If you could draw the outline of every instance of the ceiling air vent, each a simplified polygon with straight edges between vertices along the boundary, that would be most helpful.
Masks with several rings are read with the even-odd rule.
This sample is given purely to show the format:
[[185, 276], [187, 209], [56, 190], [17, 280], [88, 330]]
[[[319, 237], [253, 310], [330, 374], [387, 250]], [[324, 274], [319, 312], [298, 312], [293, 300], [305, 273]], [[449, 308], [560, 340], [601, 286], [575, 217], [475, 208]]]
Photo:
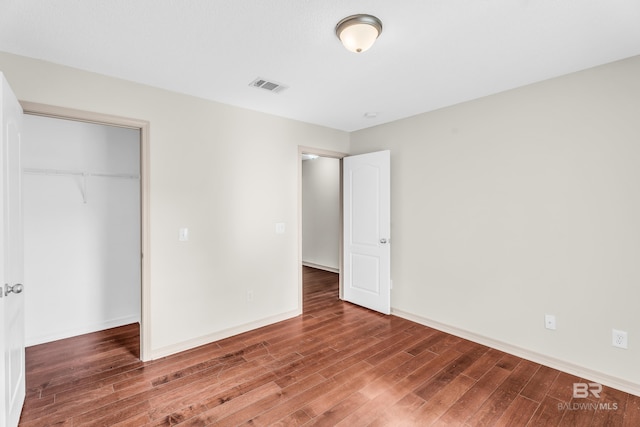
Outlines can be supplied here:
[[261, 78], [257, 78], [248, 85], [250, 86], [263, 89], [269, 91], [273, 93], [279, 93], [288, 87], [279, 83], [265, 79]]

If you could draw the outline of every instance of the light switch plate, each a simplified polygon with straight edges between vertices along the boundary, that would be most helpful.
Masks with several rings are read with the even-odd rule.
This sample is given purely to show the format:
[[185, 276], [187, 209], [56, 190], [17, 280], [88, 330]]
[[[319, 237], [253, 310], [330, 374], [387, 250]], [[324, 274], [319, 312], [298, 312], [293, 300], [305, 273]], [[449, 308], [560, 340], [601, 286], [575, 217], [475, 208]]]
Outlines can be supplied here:
[[179, 231], [179, 241], [188, 241], [189, 234], [188, 233], [188, 228], [180, 228]]
[[556, 329], [556, 320], [555, 315], [549, 314], [545, 314], [545, 326], [547, 329], [554, 330]]
[[284, 234], [286, 228], [285, 223], [276, 223], [275, 228], [276, 235], [277, 234]]

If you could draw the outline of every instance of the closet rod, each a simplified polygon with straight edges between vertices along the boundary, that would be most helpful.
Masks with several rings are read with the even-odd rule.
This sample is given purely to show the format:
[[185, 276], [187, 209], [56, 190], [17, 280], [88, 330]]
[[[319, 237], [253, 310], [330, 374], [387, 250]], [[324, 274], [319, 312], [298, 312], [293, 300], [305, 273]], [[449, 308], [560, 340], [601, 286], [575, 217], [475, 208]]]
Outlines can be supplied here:
[[140, 179], [139, 175], [129, 174], [98, 173], [92, 173], [77, 171], [60, 170], [52, 169], [26, 168], [23, 168], [23, 172], [31, 174], [48, 175], [55, 175], [78, 176], [82, 176], [105, 177], [109, 178], [132, 179]]

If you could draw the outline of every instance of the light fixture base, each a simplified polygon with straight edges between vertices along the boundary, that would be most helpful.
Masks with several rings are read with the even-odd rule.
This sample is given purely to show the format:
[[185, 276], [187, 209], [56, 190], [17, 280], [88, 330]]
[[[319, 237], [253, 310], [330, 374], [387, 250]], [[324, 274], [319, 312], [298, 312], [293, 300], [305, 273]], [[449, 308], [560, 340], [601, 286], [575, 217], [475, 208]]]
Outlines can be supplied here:
[[346, 17], [337, 23], [335, 30], [337, 36], [348, 50], [358, 53], [364, 52], [369, 49], [382, 32], [382, 23], [377, 17], [366, 14], [357, 14]]

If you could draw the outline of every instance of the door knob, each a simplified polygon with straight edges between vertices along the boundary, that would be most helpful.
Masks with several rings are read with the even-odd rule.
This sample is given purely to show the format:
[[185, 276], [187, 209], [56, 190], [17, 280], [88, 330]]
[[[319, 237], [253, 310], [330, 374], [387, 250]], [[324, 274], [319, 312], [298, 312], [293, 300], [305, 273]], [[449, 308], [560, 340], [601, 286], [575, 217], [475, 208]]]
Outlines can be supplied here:
[[387, 243], [387, 239], [385, 238], [381, 238], [380, 241], [381, 244], [385, 244]]
[[9, 296], [7, 295], [12, 292], [16, 294], [18, 294], [22, 292], [24, 288], [22, 284], [19, 283], [12, 286], [7, 284], [5, 284], [5, 296]]

